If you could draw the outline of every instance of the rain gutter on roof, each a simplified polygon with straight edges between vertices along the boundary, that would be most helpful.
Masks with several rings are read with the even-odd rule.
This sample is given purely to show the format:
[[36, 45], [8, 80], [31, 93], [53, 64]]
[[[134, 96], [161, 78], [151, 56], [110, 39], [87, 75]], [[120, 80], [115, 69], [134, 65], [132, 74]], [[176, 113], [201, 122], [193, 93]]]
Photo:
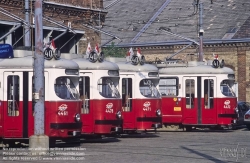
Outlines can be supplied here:
[[[138, 43], [134, 43], [122, 44], [115, 45], [115, 47], [123, 48], [134, 47], [141, 47], [158, 46], [163, 46], [186, 45], [190, 44], [191, 41], [177, 40], [176, 41], [172, 41], [158, 42]], [[230, 43], [245, 43], [249, 42], [250, 44], [250, 38], [243, 38], [241, 39], [217, 39], [205, 40], [204, 39], [203, 44], [207, 45], [210, 44], [223, 44]], [[108, 46], [104, 46], [102, 47], [106, 47]]]
[[63, 4], [52, 2], [48, 2], [44, 1], [45, 4], [58, 5], [59, 6], [73, 8], [75, 9], [88, 10], [99, 12], [107, 13], [107, 12], [100, 9], [95, 9], [87, 8], [76, 6], [75, 6], [68, 4]]
[[172, 0], [166, 0], [166, 1], [160, 8], [153, 16], [143, 27], [131, 41], [131, 43], [133, 43], [140, 37], [142, 33], [146, 31], [146, 30], [154, 21], [162, 12], [165, 8], [171, 1]]

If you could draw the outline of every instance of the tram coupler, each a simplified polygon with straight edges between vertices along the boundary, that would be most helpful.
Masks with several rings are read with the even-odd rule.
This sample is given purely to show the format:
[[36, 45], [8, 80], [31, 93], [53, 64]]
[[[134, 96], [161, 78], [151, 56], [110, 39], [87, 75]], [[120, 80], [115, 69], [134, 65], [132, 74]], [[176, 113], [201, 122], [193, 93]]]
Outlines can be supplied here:
[[81, 136], [81, 132], [79, 131], [73, 131], [73, 136], [77, 136], [75, 137]]
[[162, 128], [162, 124], [152, 124], [152, 128], [157, 129], [158, 128]]

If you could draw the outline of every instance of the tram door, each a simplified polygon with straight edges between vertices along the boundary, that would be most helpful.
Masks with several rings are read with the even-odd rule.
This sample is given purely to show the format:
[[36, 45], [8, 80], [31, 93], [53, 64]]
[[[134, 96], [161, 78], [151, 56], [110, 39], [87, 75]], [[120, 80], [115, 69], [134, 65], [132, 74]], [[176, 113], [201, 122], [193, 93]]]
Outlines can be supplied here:
[[130, 129], [135, 128], [136, 120], [135, 122], [136, 110], [134, 109], [132, 109], [133, 90], [134, 75], [126, 75], [126, 78], [122, 78], [120, 82], [122, 83], [122, 102], [123, 120], [123, 128], [125, 129], [129, 128]]
[[92, 73], [83, 73], [80, 78], [79, 81], [79, 87], [80, 97], [82, 100], [83, 101], [81, 109], [81, 116], [83, 124], [83, 126], [82, 127], [84, 132], [92, 132], [93, 128], [94, 114], [93, 110], [91, 110], [90, 101], [91, 97], [90, 99], [91, 94], [90, 92], [93, 87], [91, 84]]
[[27, 91], [23, 91], [24, 84], [23, 77], [24, 72], [4, 72], [4, 78], [3, 84], [1, 90], [3, 90], [3, 116], [4, 124], [3, 122], [4, 133], [4, 137], [7, 138], [22, 138], [23, 136], [23, 130], [24, 112], [23, 106], [28, 103], [28, 101], [24, 101], [25, 92], [29, 92]]
[[201, 111], [202, 117], [202, 124], [216, 124], [217, 120], [217, 111], [215, 108], [215, 99], [214, 101], [215, 93], [215, 87], [214, 83], [216, 83], [216, 78], [214, 77], [201, 77], [201, 105], [202, 113]]
[[184, 102], [181, 104], [185, 105], [183, 107], [183, 124], [197, 124], [198, 122], [198, 115], [200, 114], [198, 109], [197, 88], [197, 78], [195, 77], [183, 77], [183, 84], [182, 84], [184, 88], [183, 90], [184, 100], [183, 98]]
[[216, 78], [214, 77], [203, 77], [197, 76], [199, 77], [184, 77], [183, 80], [185, 88], [184, 87], [185, 102], [184, 102], [186, 106], [184, 106], [183, 117], [183, 124], [196, 124], [201, 125], [205, 124], [207, 125], [216, 123], [216, 109], [214, 109], [215, 104], [214, 103], [214, 85]]

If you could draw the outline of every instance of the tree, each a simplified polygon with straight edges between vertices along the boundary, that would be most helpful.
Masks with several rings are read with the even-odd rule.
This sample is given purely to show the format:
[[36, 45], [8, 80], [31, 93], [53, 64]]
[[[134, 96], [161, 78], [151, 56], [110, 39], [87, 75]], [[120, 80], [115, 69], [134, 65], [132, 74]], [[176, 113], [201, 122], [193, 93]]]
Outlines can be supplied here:
[[108, 47], [103, 48], [103, 51], [106, 57], [108, 56], [111, 57], [124, 57], [122, 58], [126, 57], [126, 49], [123, 49], [115, 46], [113, 41], [110, 46], [109, 44]]

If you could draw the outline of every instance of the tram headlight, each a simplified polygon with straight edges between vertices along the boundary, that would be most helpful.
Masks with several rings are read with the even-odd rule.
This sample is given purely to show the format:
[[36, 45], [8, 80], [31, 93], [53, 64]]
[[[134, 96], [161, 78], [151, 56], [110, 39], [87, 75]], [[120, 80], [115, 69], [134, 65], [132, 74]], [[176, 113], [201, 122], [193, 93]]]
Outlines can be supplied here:
[[78, 122], [81, 120], [80, 115], [78, 112], [75, 116], [75, 121]]
[[161, 116], [161, 110], [159, 109], [156, 110], [156, 115], [159, 116]]
[[238, 107], [235, 108], [235, 109], [236, 114], [237, 113], [239, 112]]
[[117, 119], [121, 119], [122, 115], [121, 116], [121, 111], [118, 111], [116, 114]]

